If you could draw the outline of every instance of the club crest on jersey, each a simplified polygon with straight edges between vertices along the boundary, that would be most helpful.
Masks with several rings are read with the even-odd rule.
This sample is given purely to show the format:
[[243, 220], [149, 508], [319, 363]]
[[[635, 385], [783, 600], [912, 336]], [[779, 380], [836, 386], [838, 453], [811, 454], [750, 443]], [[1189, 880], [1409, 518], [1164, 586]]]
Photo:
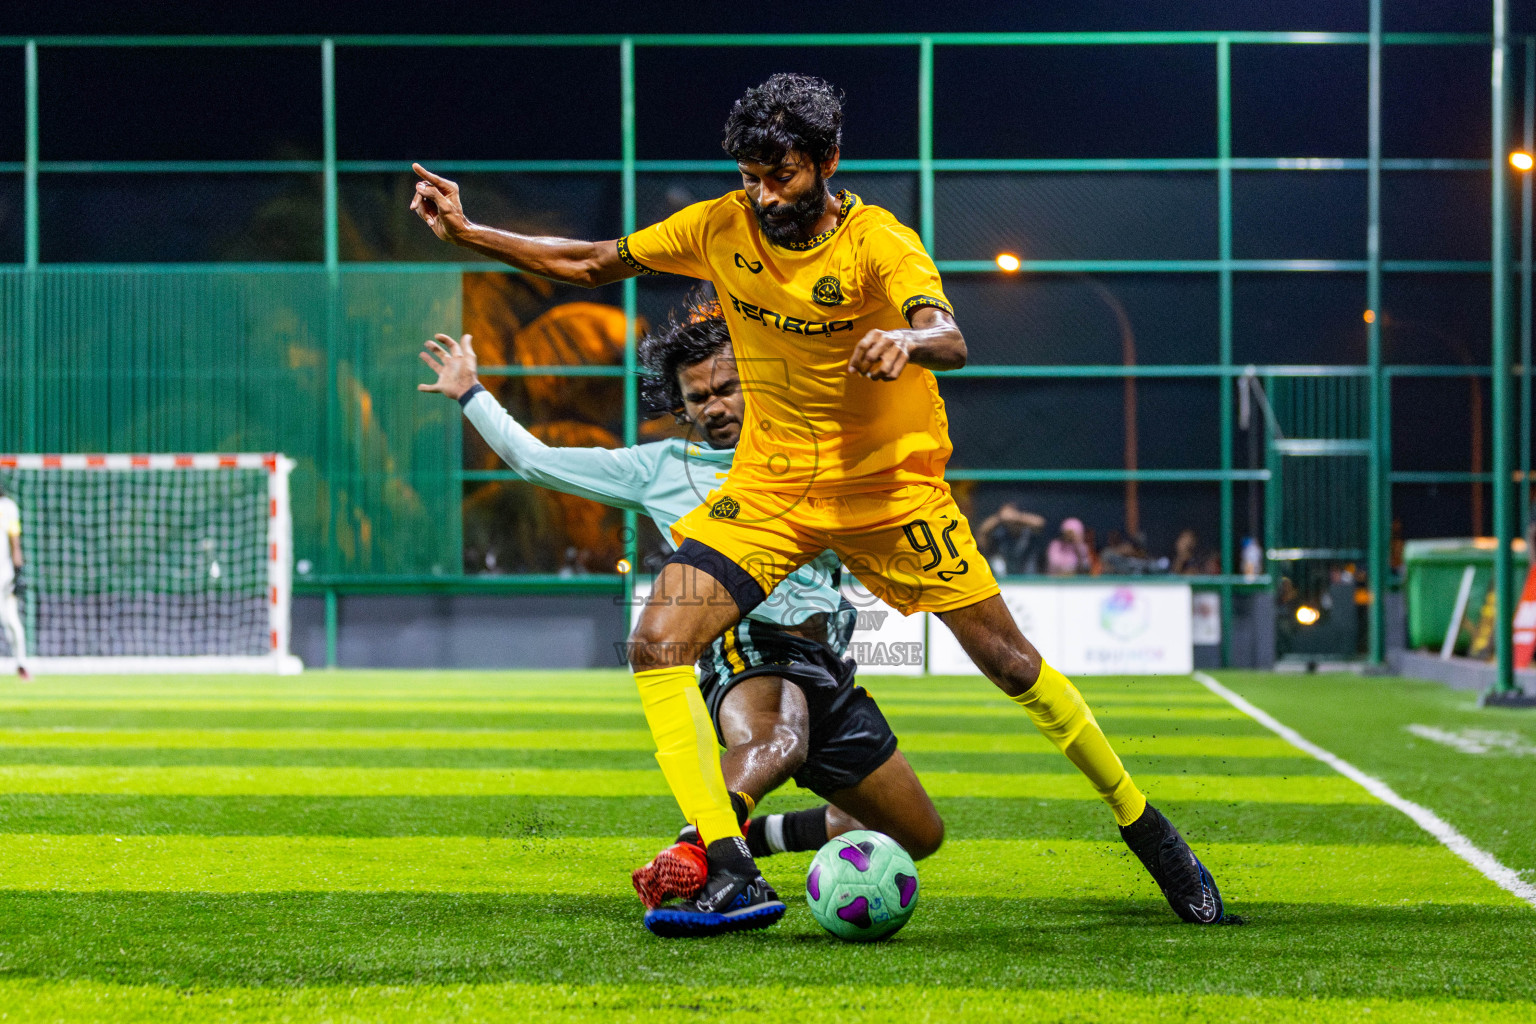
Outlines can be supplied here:
[[812, 298], [818, 304], [825, 306], [835, 306], [843, 303], [844, 299], [839, 280], [834, 276], [827, 275], [820, 278], [813, 287]]
[[713, 519], [735, 519], [740, 511], [740, 506], [737, 500], [728, 496], [724, 496], [716, 501], [711, 507], [709, 515]]

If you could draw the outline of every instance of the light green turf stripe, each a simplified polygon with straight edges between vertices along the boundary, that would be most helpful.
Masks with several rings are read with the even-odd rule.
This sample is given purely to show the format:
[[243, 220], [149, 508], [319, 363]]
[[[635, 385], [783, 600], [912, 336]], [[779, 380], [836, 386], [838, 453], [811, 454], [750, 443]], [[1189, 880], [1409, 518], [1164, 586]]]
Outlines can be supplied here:
[[[1249, 721], [1245, 716], [1230, 707], [1165, 707], [1153, 705], [1096, 705], [1089, 703], [1096, 717], [1109, 721], [1119, 718], [1204, 721]], [[993, 702], [987, 705], [951, 703], [918, 704], [877, 698], [882, 709], [892, 718], [911, 716], [976, 717], [993, 718], [1019, 713], [1005, 702]]]
[[360, 698], [289, 698], [237, 696], [224, 698], [143, 698], [12, 701], [0, 701], [0, 713], [34, 710], [67, 711], [189, 711], [242, 712], [247, 711], [383, 713], [423, 712], [428, 713], [458, 713], [581, 714], [593, 712], [620, 713], [631, 711], [640, 719], [642, 712], [637, 694], [624, 698], [587, 698], [560, 700], [536, 698], [520, 699], [424, 699], [418, 695], [410, 699]]
[[148, 729], [0, 729], [0, 747], [216, 749], [418, 749], [655, 750], [655, 743], [647, 729], [618, 730], [348, 729], [218, 729], [156, 728]]
[[[576, 796], [666, 796], [669, 791], [659, 770], [616, 770], [347, 767], [293, 766], [118, 766], [0, 765], [0, 793], [179, 795], [190, 796], [478, 796], [501, 795]], [[1318, 775], [1278, 776], [1181, 774], [1137, 776], [1139, 787], [1163, 800], [1319, 804], [1370, 804], [1376, 800], [1344, 777]], [[935, 797], [1059, 799], [1098, 799], [1076, 773], [1025, 773], [927, 772], [921, 777], [926, 789]]]
[[[585, 697], [566, 699], [529, 698], [521, 699], [400, 698], [293, 698], [236, 696], [224, 698], [158, 698], [0, 700], [0, 714], [35, 710], [91, 711], [332, 712], [367, 713], [445, 713], [584, 714], [593, 712], [642, 714], [638, 696], [632, 695], [623, 698]], [[1126, 706], [1106, 705], [1094, 710], [1107, 720], [1120, 716], [1137, 718], [1247, 721], [1246, 716], [1227, 706], [1192, 707], [1144, 705]], [[994, 717], [1019, 713], [1004, 701], [911, 703], [889, 698], [880, 700], [882, 708], [897, 715], [928, 715]]]
[[[1280, 758], [1308, 761], [1307, 756], [1277, 737], [1265, 736], [1190, 735], [1186, 736], [1116, 734], [1110, 740], [1116, 752], [1124, 756], [1136, 755], [1181, 757]], [[924, 753], [1043, 753], [1056, 751], [1051, 742], [1031, 728], [1015, 733], [966, 733], [919, 731], [900, 734], [900, 746], [904, 751]]]
[[[1128, 705], [1132, 706], [1155, 705], [1179, 705], [1212, 708], [1226, 707], [1225, 703], [1206, 695], [1194, 692], [1168, 692], [1142, 693], [1117, 691], [1093, 692], [1090, 687], [1081, 689], [1091, 706]], [[1007, 699], [989, 684], [984, 691], [976, 693], [958, 692], [950, 688], [939, 687], [930, 692], [910, 692], [892, 691], [882, 687], [865, 687], [883, 704], [887, 702], [900, 704], [963, 703], [982, 705], [1006, 705]]]
[[[96, 729], [49, 728], [45, 729], [0, 729], [0, 748], [269, 749], [441, 749], [580, 750], [655, 750], [649, 730], [276, 729], [194, 729], [186, 728]], [[1311, 763], [1309, 757], [1274, 736], [1125, 736], [1117, 736], [1112, 743], [1120, 754], [1238, 758], [1291, 758]], [[1036, 754], [1054, 752], [1054, 746], [1020, 718], [1021, 733], [914, 732], [901, 738], [902, 749], [915, 752], [1004, 753]]]
[[922, 986], [783, 987], [529, 984], [222, 988], [189, 990], [85, 980], [62, 981], [0, 980], [0, 1002], [8, 1006], [6, 1021], [33, 1022], [110, 1018], [126, 1022], [254, 1022], [399, 1020], [422, 1024], [445, 1024], [485, 1020], [550, 1020], [573, 1024], [606, 1024], [621, 1020], [676, 1022], [685, 1006], [688, 1020], [759, 1023], [766, 1018], [844, 1024], [938, 1024], [953, 1021], [1070, 1021], [1076, 1024], [1124, 1024], [1128, 1021], [1176, 1020], [1188, 1024], [1365, 1024], [1526, 1024], [1536, 1017], [1536, 1003], [1458, 1000], [1304, 999], [1263, 996], [1127, 992], [1099, 989], [1011, 989]]
[[[263, 892], [268, 891], [442, 891], [614, 895], [630, 893], [628, 871], [649, 858], [662, 840], [607, 837], [579, 841], [453, 837], [364, 838], [261, 836], [91, 836], [0, 834], [0, 889], [47, 891]], [[1200, 853], [1230, 899], [1257, 902], [1390, 906], [1408, 903], [1521, 905], [1441, 847], [1378, 845], [1206, 844]], [[1112, 898], [1156, 896], [1152, 881], [1121, 844], [1079, 840], [955, 840], [919, 867], [928, 898], [963, 897], [1002, 901], [1048, 898]], [[767, 860], [768, 874], [794, 893], [811, 857], [808, 853]]]

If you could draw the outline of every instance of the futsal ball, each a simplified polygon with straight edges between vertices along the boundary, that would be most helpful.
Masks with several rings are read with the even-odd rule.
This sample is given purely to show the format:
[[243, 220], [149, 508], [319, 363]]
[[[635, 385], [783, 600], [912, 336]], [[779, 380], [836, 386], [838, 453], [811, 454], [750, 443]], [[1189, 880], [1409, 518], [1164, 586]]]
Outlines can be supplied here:
[[874, 941], [890, 936], [908, 922], [917, 904], [918, 882], [914, 861], [898, 843], [880, 832], [861, 830], [846, 833], [825, 844], [814, 857], [805, 884], [812, 916], [830, 933], [847, 941]]

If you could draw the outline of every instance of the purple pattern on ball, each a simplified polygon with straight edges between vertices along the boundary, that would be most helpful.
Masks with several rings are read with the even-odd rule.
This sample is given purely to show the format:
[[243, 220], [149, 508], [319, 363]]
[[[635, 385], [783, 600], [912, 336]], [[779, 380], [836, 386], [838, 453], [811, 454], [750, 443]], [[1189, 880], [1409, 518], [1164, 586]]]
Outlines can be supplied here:
[[851, 863], [858, 871], [863, 872], [868, 870], [870, 865], [869, 857], [865, 851], [856, 846], [843, 846], [839, 852], [839, 857]]
[[807, 880], [807, 891], [813, 900], [820, 900], [820, 895], [819, 880], [820, 866], [816, 864], [813, 868]]
[[873, 923], [869, 913], [869, 903], [865, 897], [860, 896], [848, 905], [837, 910], [837, 916], [844, 921], [861, 928], [869, 928]]
[[894, 876], [898, 886], [900, 897], [900, 906], [905, 909], [916, 894], [917, 880], [915, 876], [898, 873]]

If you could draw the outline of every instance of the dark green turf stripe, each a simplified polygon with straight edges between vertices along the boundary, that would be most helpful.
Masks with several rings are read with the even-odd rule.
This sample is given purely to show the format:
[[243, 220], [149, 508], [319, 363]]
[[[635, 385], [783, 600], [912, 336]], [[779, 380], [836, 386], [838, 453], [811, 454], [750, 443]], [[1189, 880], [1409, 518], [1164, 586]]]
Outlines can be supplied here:
[[[655, 767], [654, 755], [644, 750], [546, 750], [475, 748], [256, 748], [0, 747], [0, 765], [135, 766], [345, 766], [356, 767], [612, 769], [643, 770]], [[1289, 758], [1186, 757], [1137, 754], [1122, 758], [1133, 773], [1235, 775], [1330, 775], [1332, 771], [1318, 761]], [[912, 752], [907, 755], [918, 771], [957, 771], [1003, 773], [1075, 773], [1078, 769], [1056, 751], [1015, 753], [944, 753]]]
[[632, 896], [561, 898], [503, 895], [279, 893], [237, 895], [116, 893], [0, 893], [0, 937], [8, 977], [99, 980], [197, 989], [225, 985], [290, 986], [501, 982], [506, 981], [649, 984], [684, 970], [690, 978], [749, 977], [753, 988], [798, 985], [836, 990], [853, 974], [865, 985], [1077, 987], [1309, 996], [1511, 1000], [1536, 998], [1536, 978], [1491, 951], [1536, 949], [1536, 916], [1523, 908], [1417, 906], [1403, 909], [1256, 903], [1243, 907], [1251, 923], [1241, 930], [1182, 927], [1154, 894], [1092, 899], [931, 898], [920, 904], [915, 920], [896, 940], [869, 950], [832, 945], [792, 893], [790, 913], [778, 928], [725, 941], [677, 946], [656, 941], [638, 926], [639, 907]]
[[[1285, 776], [1328, 776], [1333, 771], [1319, 762], [1281, 758], [1186, 757], [1137, 754], [1122, 756], [1123, 763], [1134, 774], [1174, 775], [1183, 773], [1221, 776], [1262, 775]], [[948, 753], [908, 752], [907, 757], [919, 773], [956, 771], [1002, 773], [1051, 772], [1074, 775], [1079, 770], [1061, 754], [1053, 751], [1027, 754], [1003, 753]]]
[[[667, 797], [604, 798], [600, 797], [155, 797], [104, 795], [72, 796], [0, 794], [0, 832], [70, 834], [324, 835], [364, 837], [452, 835], [504, 838], [517, 837], [668, 836], [680, 821], [674, 801]], [[1434, 841], [1399, 813], [1383, 805], [1223, 804], [1156, 801], [1193, 841], [1325, 843], [1352, 842], [1364, 838], [1383, 843], [1431, 845]], [[952, 838], [1114, 838], [1107, 808], [1090, 801], [993, 799], [956, 797], [935, 801]], [[791, 786], [765, 800], [763, 812], [775, 813], [820, 803], [814, 795]]]
[[416, 728], [476, 730], [497, 729], [646, 729], [646, 723], [637, 706], [633, 714], [597, 710], [581, 714], [530, 713], [390, 711], [385, 704], [375, 711], [184, 711], [139, 709], [118, 711], [46, 709], [0, 713], [0, 728], [244, 728], [255, 729], [280, 728]]

